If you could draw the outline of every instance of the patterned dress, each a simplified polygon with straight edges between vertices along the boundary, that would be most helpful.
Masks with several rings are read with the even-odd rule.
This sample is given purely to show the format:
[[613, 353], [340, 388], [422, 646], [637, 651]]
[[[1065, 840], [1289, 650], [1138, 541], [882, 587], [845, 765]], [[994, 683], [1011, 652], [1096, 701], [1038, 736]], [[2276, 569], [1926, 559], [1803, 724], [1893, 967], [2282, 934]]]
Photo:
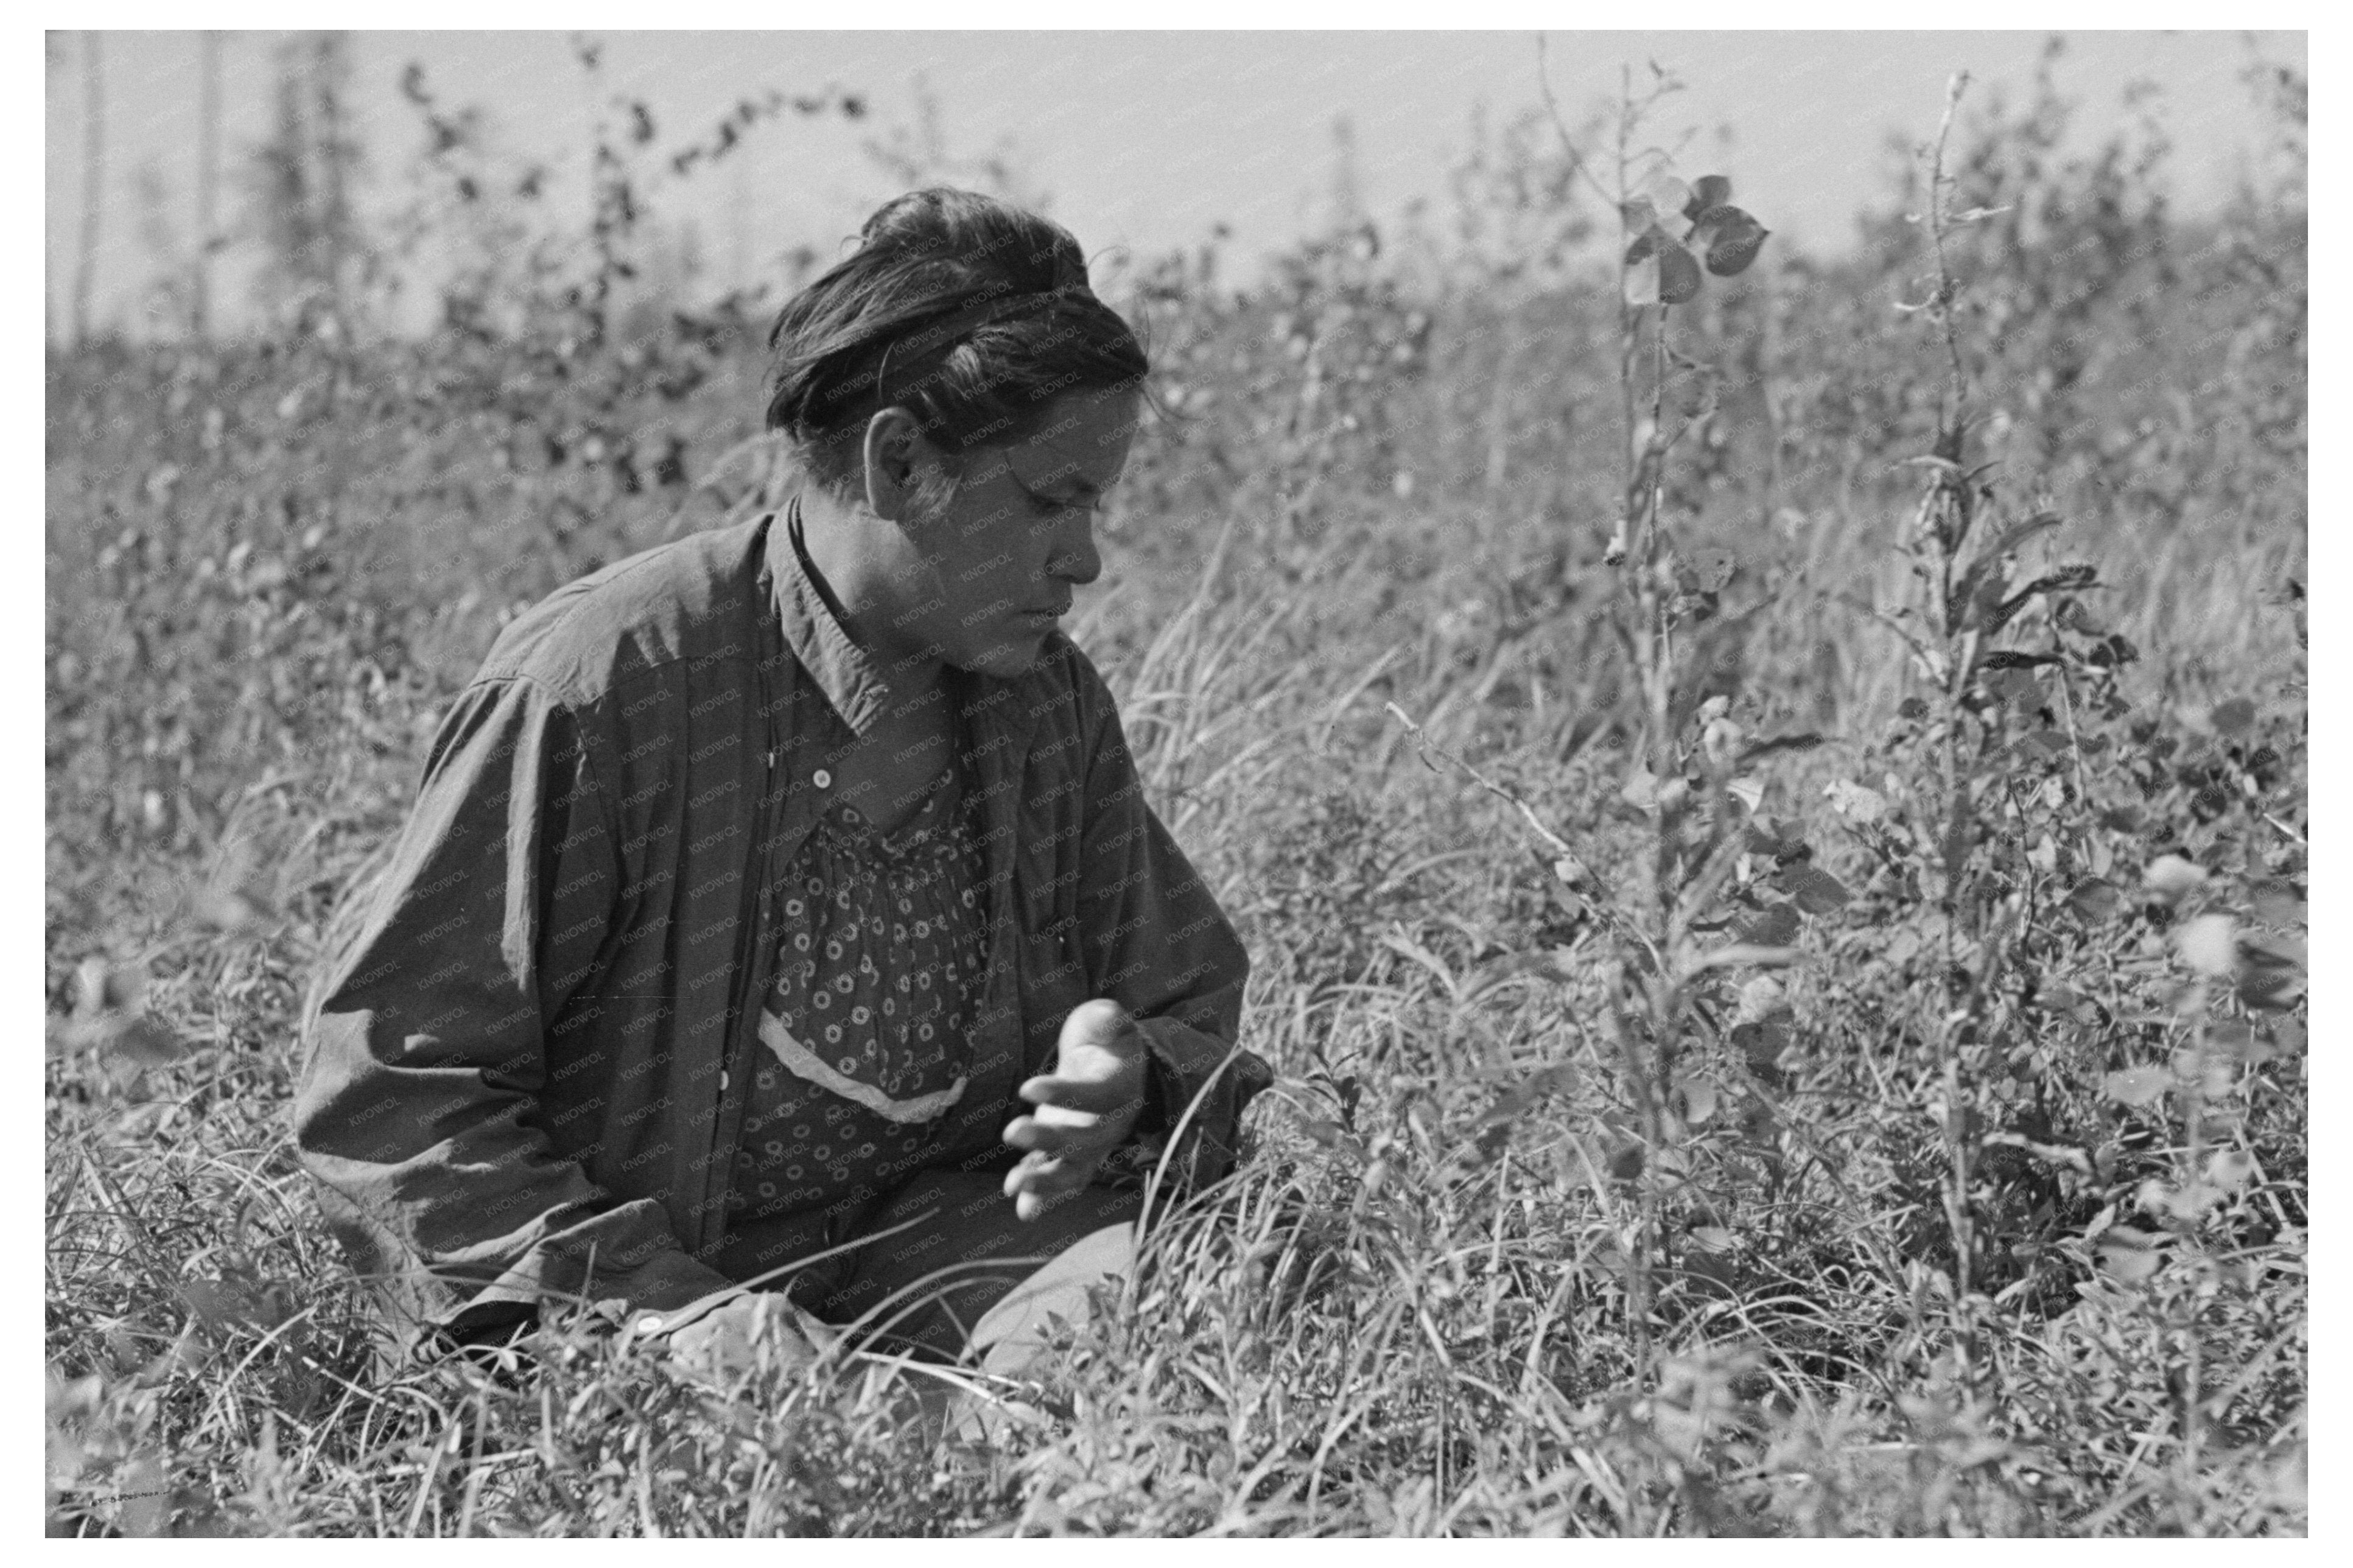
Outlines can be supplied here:
[[818, 1210], [858, 1191], [886, 1189], [923, 1165], [933, 1128], [965, 1095], [970, 1055], [966, 1032], [982, 994], [987, 960], [983, 863], [955, 767], [937, 778], [913, 817], [887, 837], [845, 801], [833, 804], [806, 841], [782, 889], [779, 961], [758, 1028], [765, 1050], [755, 1071], [728, 1200], [733, 1221], [755, 1221]]

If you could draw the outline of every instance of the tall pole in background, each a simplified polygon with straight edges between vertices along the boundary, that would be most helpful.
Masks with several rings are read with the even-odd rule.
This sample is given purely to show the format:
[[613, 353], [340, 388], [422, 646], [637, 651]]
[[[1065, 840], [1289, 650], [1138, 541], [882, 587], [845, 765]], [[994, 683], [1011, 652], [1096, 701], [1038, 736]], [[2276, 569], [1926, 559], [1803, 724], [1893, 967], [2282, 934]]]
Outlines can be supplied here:
[[221, 111], [221, 33], [207, 29], [200, 34], [200, 94], [196, 185], [197, 214], [195, 266], [191, 299], [191, 328], [199, 342], [206, 338], [210, 325], [210, 284], [213, 256], [218, 245], [216, 219]]
[[103, 79], [100, 33], [85, 30], [82, 48], [84, 68], [82, 211], [75, 273], [71, 321], [72, 344], [78, 352], [89, 341], [95, 266], [100, 239], [104, 183]]
[[1344, 112], [1334, 119], [1331, 129], [1333, 151], [1330, 228], [1335, 235], [1354, 227], [1363, 216], [1356, 132], [1352, 117]]
[[750, 163], [758, 140], [752, 136], [733, 149], [731, 178], [733, 188], [730, 203], [731, 287], [736, 290], [750, 290], [754, 284], [750, 225], [754, 197]]
[[339, 330], [346, 328], [352, 231], [348, 175], [353, 149], [346, 133], [344, 100], [349, 70], [345, 35], [339, 31], [322, 31], [312, 40], [311, 72], [312, 103], [317, 118], [314, 138], [318, 161], [320, 205], [315, 231], [325, 245], [322, 268], [325, 289], [324, 301]]

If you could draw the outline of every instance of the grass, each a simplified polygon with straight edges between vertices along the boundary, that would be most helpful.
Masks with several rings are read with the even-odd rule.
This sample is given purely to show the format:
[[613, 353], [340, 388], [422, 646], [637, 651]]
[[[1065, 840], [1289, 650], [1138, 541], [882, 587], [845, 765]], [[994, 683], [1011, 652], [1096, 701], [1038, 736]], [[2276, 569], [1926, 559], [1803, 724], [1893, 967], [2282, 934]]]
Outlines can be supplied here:
[[[1677, 321], [1684, 347], [1720, 367], [1718, 410], [1665, 475], [1662, 505], [1685, 536], [1738, 555], [1725, 609], [1751, 611], [1725, 711], [1751, 736], [1822, 736], [1761, 766], [1725, 918], [1788, 921], [1794, 965], [1716, 972], [1667, 1041], [1611, 1024], [1630, 960], [1596, 889], [1569, 889], [1514, 808], [1419, 752], [1389, 704], [1570, 842], [1604, 893], [1653, 876], [1661, 815], [1626, 789], [1641, 714], [1610, 631], [1617, 591], [1600, 553], [1621, 486], [1613, 300], [1587, 287], [1387, 273], [1335, 236], [1240, 300], [1172, 265], [1142, 279], [1176, 419], [1150, 432], [1104, 532], [1108, 574], [1077, 633], [1113, 679], [1154, 798], [1244, 931], [1256, 963], [1243, 1042], [1277, 1067], [1237, 1178], [1161, 1221], [1137, 1280], [978, 1447], [912, 1424], [873, 1362], [705, 1392], [587, 1333], [551, 1333], [537, 1369], [385, 1363], [295, 1166], [284, 1124], [301, 999], [341, 889], [398, 826], [429, 726], [509, 612], [597, 563], [764, 504], [754, 354], [724, 316], [555, 363], [533, 340], [121, 348], [50, 360], [47, 460], [47, 1512], [52, 1533], [2287, 1534], [2306, 1526], [2306, 1137], [2301, 987], [2262, 956], [2300, 941], [2305, 790], [2302, 219], [2189, 228], [2092, 161], [1992, 192], [2076, 230], [1979, 229], [1961, 315], [2001, 505], [2060, 512], [2012, 577], [2082, 558], [2110, 585], [2082, 597], [2141, 655], [2060, 717], [2055, 686], [1906, 715], [1929, 687], [1870, 614], [1914, 601], [1907, 532], [1945, 369], [1936, 340], [1888, 307], [1917, 296], [1917, 239], [1891, 221], [1852, 264], [1775, 257]], [[1965, 885], [1930, 841], [1958, 786], [1983, 826]], [[1975, 129], [1969, 178], [2013, 178], [2020, 122]], [[2201, 968], [2200, 914], [2265, 947]], [[2104, 273], [2077, 262], [2105, 223], [2143, 242]], [[2204, 873], [2187, 889], [2143, 872], [2168, 853]], [[1947, 781], [1938, 721], [1976, 748]], [[1806, 899], [1800, 867], [1830, 873], [1841, 897]]]

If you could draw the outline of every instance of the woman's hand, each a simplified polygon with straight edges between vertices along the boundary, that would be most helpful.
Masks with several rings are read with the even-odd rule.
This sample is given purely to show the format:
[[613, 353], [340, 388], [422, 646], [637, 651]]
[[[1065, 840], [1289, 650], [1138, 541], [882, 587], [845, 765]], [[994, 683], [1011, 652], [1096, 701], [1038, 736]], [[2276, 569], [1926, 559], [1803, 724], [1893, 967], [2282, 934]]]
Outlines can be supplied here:
[[713, 1384], [726, 1385], [761, 1364], [764, 1352], [768, 1364], [796, 1374], [816, 1361], [829, 1338], [821, 1326], [778, 1293], [751, 1290], [720, 1305], [668, 1334], [666, 1346], [670, 1361], [691, 1374]]
[[1015, 1200], [1018, 1219], [1032, 1220], [1054, 1200], [1082, 1189], [1109, 1152], [1127, 1138], [1141, 1110], [1145, 1084], [1146, 1053], [1143, 1037], [1133, 1018], [1114, 1001], [1098, 998], [1073, 1009], [1061, 1026], [1055, 1073], [1025, 1080], [1018, 1093], [1039, 1109], [1011, 1122], [1004, 1132], [1005, 1142], [1029, 1152], [1008, 1174], [1003, 1190]]

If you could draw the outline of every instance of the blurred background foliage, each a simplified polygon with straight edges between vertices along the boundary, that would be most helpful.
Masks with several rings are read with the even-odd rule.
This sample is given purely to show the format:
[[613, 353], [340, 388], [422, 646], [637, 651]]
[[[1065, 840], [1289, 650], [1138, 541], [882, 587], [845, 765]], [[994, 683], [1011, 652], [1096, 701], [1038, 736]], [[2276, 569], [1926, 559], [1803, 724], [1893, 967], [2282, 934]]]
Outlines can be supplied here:
[[[1838, 838], [1823, 792], [1899, 764], [1905, 703], [1920, 688], [1902, 646], [1856, 607], [1894, 605], [1921, 481], [1903, 459], [1926, 446], [1943, 363], [1906, 306], [1926, 291], [1917, 180], [1855, 193], [1863, 241], [1834, 260], [1774, 245], [1676, 318], [1694, 371], [1670, 390], [1694, 423], [1665, 479], [1664, 510], [1686, 546], [1721, 549], [1752, 611], [1727, 697], [1750, 734], [1810, 731], [1827, 742], [1775, 784], [1797, 849], [1844, 873], [1861, 896], [1809, 910], [1824, 971], [1742, 1019], [1779, 1029], [1716, 1129], [1739, 1121], [1746, 1174], [1685, 1213], [1682, 1321], [1690, 1336], [1665, 1381], [1632, 1366], [1603, 1324], [1625, 1304], [1609, 1287], [1610, 1182], [1558, 1173], [1621, 1133], [1557, 1110], [1568, 1142], [1493, 1163], [1550, 1090], [1570, 1000], [1466, 1000], [1475, 969], [1551, 964], [1592, 937], [1491, 802], [1418, 765], [1382, 709], [1507, 782], [1599, 866], [1623, 865], [1614, 801], [1639, 722], [1605, 612], [1602, 556], [1624, 495], [1614, 218], [1580, 194], [1558, 142], [1535, 121], [1491, 128], [1452, 182], [1451, 207], [1386, 227], [1337, 202], [1324, 230], [1237, 287], [1218, 241], [1120, 267], [1102, 289], [1149, 331], [1155, 417], [1103, 522], [1108, 578], [1074, 631], [1119, 692], [1161, 811], [1242, 924], [1256, 960], [1251, 1035], [1288, 1087], [1237, 1200], [1275, 1251], [1195, 1260], [1219, 1296], [1219, 1342], [1274, 1344], [1263, 1385], [1330, 1399], [1333, 1366], [1286, 1363], [1312, 1314], [1250, 1318], [1270, 1259], [1352, 1302], [1331, 1343], [1398, 1342], [1389, 1426], [1345, 1434], [1313, 1426], [1335, 1468], [1294, 1487], [1207, 1448], [1116, 1342], [1077, 1376], [1079, 1415], [974, 1468], [932, 1469], [882, 1426], [827, 1427], [878, 1489], [763, 1470], [756, 1520], [716, 1481], [664, 1479], [667, 1528], [2301, 1530], [2301, 1028], [2260, 1021], [2270, 1077], [2248, 1089], [2240, 1147], [2264, 1171], [2232, 1185], [2236, 1282], [2172, 1295], [2100, 1268], [2094, 1245], [2167, 1148], [2105, 1077], [2154, 996], [2178, 890], [2150, 905], [2117, 871], [2097, 931], [2071, 924], [2041, 967], [2072, 976], [2064, 1028], [2021, 1006], [2007, 1149], [1978, 1197], [1993, 1288], [2076, 1338], [1956, 1384], [1918, 1327], [1936, 1210], [1900, 1042], [1936, 1005], [1901, 876], [1872, 882], [1868, 834]], [[530, 207], [535, 177], [412, 74], [417, 199], [381, 228], [355, 220], [343, 185], [358, 153], [336, 109], [345, 70], [332, 34], [298, 40], [285, 57], [277, 136], [240, 171], [262, 226], [272, 304], [266, 331], [208, 335], [200, 268], [175, 296], [190, 330], [128, 342], [76, 320], [46, 362], [45, 648], [52, 1529], [410, 1530], [483, 1525], [481, 1485], [442, 1465], [457, 1427], [345, 1390], [382, 1390], [278, 1120], [307, 974], [341, 889], [396, 830], [437, 714], [520, 608], [582, 573], [694, 530], [745, 520], [794, 482], [759, 428], [762, 337], [784, 290], [712, 296], [647, 192], [655, 176], [692, 178], [772, 121], [861, 114], [853, 93], [750, 100], [685, 141], [616, 97], [586, 224], [569, 230]], [[1950, 159], [1956, 208], [1987, 209], [1958, 251], [1978, 458], [2021, 506], [2064, 519], [2034, 560], [2098, 562], [2086, 599], [2133, 654], [2101, 781], [2052, 795], [2086, 822], [2111, 795], [2126, 867], [2180, 856], [2301, 931], [2306, 544], [2305, 80], [2275, 67], [2249, 71], [2278, 130], [2274, 152], [2225, 212], [2185, 220], [2154, 194], [2160, 135], [2065, 151], [2073, 108], [2049, 77], [1964, 114]], [[2235, 1435], [2168, 1470], [2135, 1434], [2164, 1426], [2170, 1393], [2147, 1337], [2206, 1310], [2230, 1378], [2215, 1418]], [[959, 183], [1018, 193], [1002, 159], [956, 160], [935, 123], [881, 145], [905, 184]], [[438, 329], [397, 336], [376, 324], [422, 235], [459, 262], [434, 287]], [[1511, 1406], [1498, 1454], [1465, 1436], [1472, 1367], [1574, 1413], [1565, 1427]], [[508, 1499], [507, 1528], [660, 1527], [586, 1493]], [[375, 1514], [328, 1495], [390, 1450], [419, 1456], [368, 1480]], [[1353, 1216], [1314, 1256], [1297, 1204]], [[445, 1414], [480, 1387], [404, 1372]], [[1198, 1335], [1208, 1295], [1151, 1309]], [[1573, 1309], [1597, 1315], [1567, 1343], [1544, 1338]]]

